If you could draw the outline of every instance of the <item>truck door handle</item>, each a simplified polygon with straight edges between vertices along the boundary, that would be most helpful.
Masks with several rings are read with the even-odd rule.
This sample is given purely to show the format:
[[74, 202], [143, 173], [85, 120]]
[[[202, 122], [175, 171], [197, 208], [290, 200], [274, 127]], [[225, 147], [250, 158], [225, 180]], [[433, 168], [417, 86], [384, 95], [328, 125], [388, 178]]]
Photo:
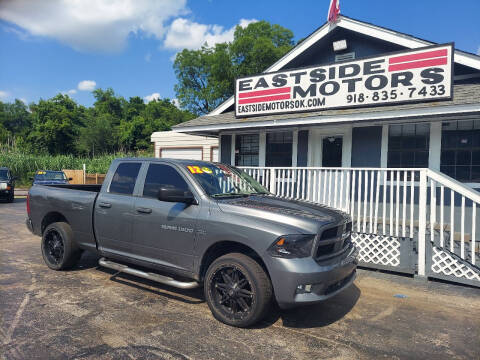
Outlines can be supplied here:
[[140, 207], [136, 208], [136, 210], [138, 213], [143, 213], [148, 214], [152, 213], [152, 209], [149, 208]]
[[112, 204], [111, 206], [111, 203], [101, 202], [99, 203], [99, 207], [106, 208], [111, 208]]

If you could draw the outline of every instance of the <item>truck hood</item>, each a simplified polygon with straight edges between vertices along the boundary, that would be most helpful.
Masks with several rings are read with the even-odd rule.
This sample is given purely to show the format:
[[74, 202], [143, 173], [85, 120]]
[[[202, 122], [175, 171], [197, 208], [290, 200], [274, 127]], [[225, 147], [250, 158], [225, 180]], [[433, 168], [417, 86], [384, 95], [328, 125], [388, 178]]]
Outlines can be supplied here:
[[284, 199], [272, 196], [257, 195], [253, 195], [243, 198], [235, 198], [218, 200], [218, 204], [221, 210], [227, 212], [232, 212], [248, 216], [258, 217], [267, 221], [275, 221], [285, 225], [290, 225], [297, 228], [308, 229], [317, 231], [321, 227], [328, 224], [348, 221], [349, 218], [347, 214], [323, 205], [315, 204], [303, 201]]

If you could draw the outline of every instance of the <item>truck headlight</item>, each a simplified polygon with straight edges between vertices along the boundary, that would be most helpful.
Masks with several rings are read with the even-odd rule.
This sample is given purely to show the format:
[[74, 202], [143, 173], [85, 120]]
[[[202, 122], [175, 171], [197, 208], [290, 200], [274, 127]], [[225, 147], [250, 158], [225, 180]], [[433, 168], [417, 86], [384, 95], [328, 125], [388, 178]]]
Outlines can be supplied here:
[[277, 238], [273, 244], [269, 247], [267, 251], [270, 255], [275, 257], [290, 258], [301, 258], [311, 256], [312, 247], [315, 238], [315, 234], [292, 234], [288, 235], [284, 235]]

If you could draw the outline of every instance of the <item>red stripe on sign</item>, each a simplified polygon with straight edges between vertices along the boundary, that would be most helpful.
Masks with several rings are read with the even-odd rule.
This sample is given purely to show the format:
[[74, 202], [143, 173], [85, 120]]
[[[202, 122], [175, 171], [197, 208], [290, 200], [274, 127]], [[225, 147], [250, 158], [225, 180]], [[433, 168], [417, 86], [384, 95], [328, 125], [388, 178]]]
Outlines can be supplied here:
[[283, 100], [290, 99], [290, 94], [283, 94], [281, 95], [270, 96], [251, 98], [247, 99], [239, 100], [239, 104], [246, 104], [262, 102], [266, 102], [278, 100]]
[[445, 65], [448, 63], [448, 59], [445, 57], [446, 58], [441, 58], [425, 60], [405, 63], [398, 64], [389, 66], [389, 72], [403, 70], [420, 68], [432, 66]]
[[269, 95], [278, 94], [289, 93], [291, 89], [290, 87], [285, 87], [283, 88], [279, 88], [264, 90], [254, 91], [241, 93], [239, 94], [239, 98], [246, 98], [258, 96], [262, 96]]
[[446, 49], [441, 49], [443, 50], [438, 50], [420, 53], [400, 56], [396, 57], [393, 57], [389, 59], [389, 64], [394, 64], [403, 62], [434, 58], [439, 57], [447, 56], [448, 54], [448, 50]]

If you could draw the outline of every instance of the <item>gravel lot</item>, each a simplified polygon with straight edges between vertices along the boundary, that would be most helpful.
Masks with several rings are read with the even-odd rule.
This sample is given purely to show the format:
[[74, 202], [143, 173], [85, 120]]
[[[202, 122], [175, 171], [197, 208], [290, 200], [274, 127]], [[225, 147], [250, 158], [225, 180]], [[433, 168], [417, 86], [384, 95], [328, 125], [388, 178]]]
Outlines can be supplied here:
[[[282, 312], [274, 308], [266, 321], [251, 329], [231, 328], [213, 319], [205, 302], [201, 290], [182, 291], [125, 275], [116, 275], [111, 271], [97, 266], [97, 257], [85, 252], [77, 268], [67, 272], [56, 272], [48, 269], [43, 263], [40, 252], [40, 239], [30, 234], [24, 224], [25, 214], [25, 199], [18, 199], [12, 204], [0, 203], [0, 359], [215, 359], [356, 359], [379, 358], [480, 359], [480, 290], [461, 286], [434, 282], [424, 282], [401, 276], [361, 270], [355, 284], [347, 290], [322, 304]], [[401, 293], [405, 298], [393, 297]]]

